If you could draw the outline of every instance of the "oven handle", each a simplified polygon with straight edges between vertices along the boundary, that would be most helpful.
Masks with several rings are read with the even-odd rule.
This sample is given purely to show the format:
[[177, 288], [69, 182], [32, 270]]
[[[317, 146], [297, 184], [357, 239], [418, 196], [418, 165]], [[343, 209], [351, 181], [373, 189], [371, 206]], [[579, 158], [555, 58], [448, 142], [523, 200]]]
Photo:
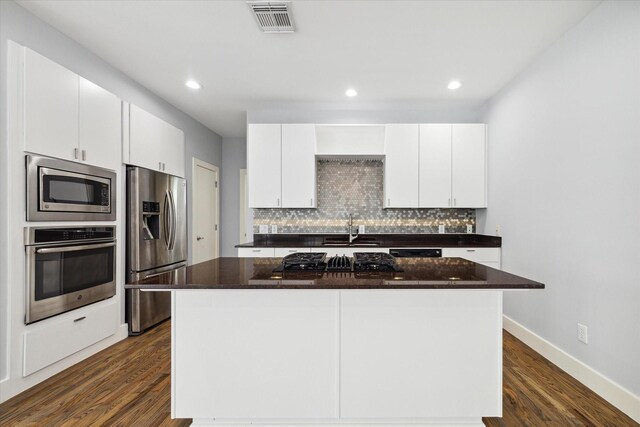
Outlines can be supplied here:
[[109, 242], [107, 243], [96, 244], [84, 245], [68, 246], [49, 248], [39, 248], [35, 250], [36, 253], [41, 254], [59, 253], [86, 250], [102, 248], [111, 247], [115, 246], [117, 242]]

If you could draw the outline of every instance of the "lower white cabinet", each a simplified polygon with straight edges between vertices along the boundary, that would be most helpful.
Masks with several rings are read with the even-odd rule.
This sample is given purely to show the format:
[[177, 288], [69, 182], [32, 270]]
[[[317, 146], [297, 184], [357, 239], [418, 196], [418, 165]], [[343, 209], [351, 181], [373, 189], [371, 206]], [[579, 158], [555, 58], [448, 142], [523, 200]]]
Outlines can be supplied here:
[[274, 256], [277, 257], [283, 257], [289, 255], [293, 253], [304, 252], [302, 253], [316, 252], [311, 248], [302, 248], [298, 247], [300, 248], [274, 248]]
[[253, 257], [257, 258], [274, 257], [275, 253], [274, 248], [238, 248], [238, 257], [243, 258], [248, 258]]
[[118, 326], [119, 312], [115, 297], [109, 300], [85, 307], [61, 315], [59, 320], [50, 319], [28, 326], [28, 331], [24, 333], [24, 353], [23, 376], [29, 375], [116, 333]]
[[313, 419], [338, 417], [338, 344], [337, 339], [339, 299], [337, 293], [311, 290], [292, 292], [288, 290], [229, 290], [218, 292], [202, 291], [174, 292], [175, 303], [173, 336], [176, 351], [173, 366], [175, 417], [182, 418], [246, 418]]
[[501, 292], [472, 291], [402, 290], [341, 291], [340, 336], [340, 418], [352, 419], [373, 418], [382, 419], [448, 417], [475, 417], [501, 414]]
[[499, 269], [501, 268], [501, 248], [443, 248], [442, 257], [457, 257], [466, 259], [480, 264]]

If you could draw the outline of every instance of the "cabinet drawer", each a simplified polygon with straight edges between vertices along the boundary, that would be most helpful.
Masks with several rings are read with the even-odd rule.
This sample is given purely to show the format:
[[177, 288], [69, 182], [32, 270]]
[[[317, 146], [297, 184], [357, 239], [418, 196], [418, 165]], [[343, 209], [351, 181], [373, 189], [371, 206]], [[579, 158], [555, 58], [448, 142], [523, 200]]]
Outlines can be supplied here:
[[500, 262], [500, 248], [443, 248], [443, 257], [458, 257], [481, 263], [482, 262]]
[[33, 325], [33, 329], [24, 333], [24, 355], [23, 376], [29, 375], [116, 333], [118, 325], [118, 306], [115, 299], [105, 304], [99, 303], [95, 306], [79, 309], [63, 315], [64, 319], [49, 321], [39, 325]]
[[249, 257], [273, 257], [275, 256], [274, 252], [274, 248], [238, 248], [238, 257], [244, 258]]
[[303, 252], [307, 253], [312, 252], [311, 248], [306, 247], [308, 248], [274, 248], [274, 256], [277, 257], [283, 257], [292, 254], [292, 253]]

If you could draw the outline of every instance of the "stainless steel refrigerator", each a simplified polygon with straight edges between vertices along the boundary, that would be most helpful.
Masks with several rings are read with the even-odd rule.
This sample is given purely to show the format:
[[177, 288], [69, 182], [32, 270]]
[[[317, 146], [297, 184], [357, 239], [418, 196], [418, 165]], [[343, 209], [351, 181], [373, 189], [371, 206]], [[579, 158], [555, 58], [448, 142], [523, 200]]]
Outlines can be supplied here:
[[[186, 183], [184, 179], [163, 173], [138, 167], [127, 166], [127, 273], [129, 282], [171, 271], [173, 283], [177, 283], [186, 272], [187, 246], [186, 201]], [[136, 290], [126, 290], [126, 313], [130, 335], [137, 335], [159, 322], [170, 317], [171, 309], [171, 299], [170, 292], [152, 292]]]

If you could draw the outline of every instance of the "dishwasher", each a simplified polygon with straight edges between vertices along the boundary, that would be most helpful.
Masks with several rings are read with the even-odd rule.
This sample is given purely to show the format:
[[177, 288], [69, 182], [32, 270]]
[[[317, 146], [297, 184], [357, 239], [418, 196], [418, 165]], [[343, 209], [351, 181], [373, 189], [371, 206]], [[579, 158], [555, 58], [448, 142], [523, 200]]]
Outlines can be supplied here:
[[397, 258], [415, 257], [416, 258], [438, 258], [442, 257], [442, 249], [427, 248], [425, 249], [404, 248], [400, 249], [390, 249], [389, 254]]

